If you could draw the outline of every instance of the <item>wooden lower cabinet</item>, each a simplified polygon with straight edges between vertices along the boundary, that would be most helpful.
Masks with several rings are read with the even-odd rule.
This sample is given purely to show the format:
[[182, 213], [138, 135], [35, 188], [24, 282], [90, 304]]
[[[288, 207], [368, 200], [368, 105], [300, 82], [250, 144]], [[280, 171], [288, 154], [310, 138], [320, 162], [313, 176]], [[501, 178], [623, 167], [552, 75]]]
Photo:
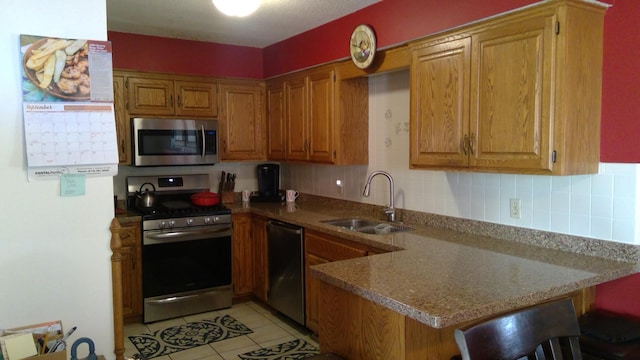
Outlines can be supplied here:
[[[441, 328], [433, 328], [373, 302], [322, 281], [318, 281], [320, 298], [319, 321], [319, 341], [321, 353], [334, 353], [348, 360], [449, 360], [452, 356], [460, 354], [453, 336], [454, 329], [468, 325], [467, 323]], [[595, 301], [595, 288], [587, 288], [562, 296], [572, 298], [578, 315], [582, 315], [591, 308]]]
[[251, 295], [253, 291], [253, 274], [254, 270], [253, 255], [252, 228], [252, 223], [251, 214], [248, 213], [232, 214], [232, 271], [233, 293], [234, 297], [239, 297]]
[[252, 220], [253, 250], [253, 295], [258, 299], [266, 303], [267, 299], [268, 285], [268, 270], [267, 247], [267, 237], [266, 228], [268, 220], [269, 219], [258, 216], [253, 216]]
[[305, 230], [305, 304], [306, 327], [315, 333], [318, 333], [318, 321], [319, 301], [320, 297], [319, 290], [319, 280], [311, 275], [309, 268], [312, 266], [339, 260], [344, 260], [368, 255], [368, 250], [365, 246], [357, 244], [350, 244], [349, 241], [337, 238], [310, 230]]
[[141, 256], [142, 247], [141, 240], [141, 225], [139, 221], [122, 223], [119, 232], [121, 243], [120, 251], [122, 268], [122, 312], [125, 323], [132, 323], [142, 321], [143, 307], [142, 287]]

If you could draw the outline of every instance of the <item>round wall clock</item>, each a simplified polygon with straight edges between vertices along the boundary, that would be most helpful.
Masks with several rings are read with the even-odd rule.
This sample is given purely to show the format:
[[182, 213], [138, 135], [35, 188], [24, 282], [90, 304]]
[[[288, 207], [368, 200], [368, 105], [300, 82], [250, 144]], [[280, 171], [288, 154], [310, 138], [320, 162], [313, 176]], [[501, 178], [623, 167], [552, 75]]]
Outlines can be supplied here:
[[350, 51], [351, 59], [358, 68], [364, 69], [370, 66], [374, 58], [376, 50], [376, 39], [372, 28], [368, 25], [363, 24], [358, 26], [352, 31], [350, 42]]

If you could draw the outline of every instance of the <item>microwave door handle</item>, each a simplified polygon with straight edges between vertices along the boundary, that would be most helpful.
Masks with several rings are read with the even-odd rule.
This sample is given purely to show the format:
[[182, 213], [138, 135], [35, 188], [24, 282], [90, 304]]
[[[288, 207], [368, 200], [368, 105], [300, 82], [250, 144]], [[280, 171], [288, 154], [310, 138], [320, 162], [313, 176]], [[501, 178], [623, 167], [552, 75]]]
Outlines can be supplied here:
[[205, 158], [206, 150], [206, 144], [205, 129], [204, 125], [201, 125], [202, 146], [202, 150], [201, 157], [204, 158]]

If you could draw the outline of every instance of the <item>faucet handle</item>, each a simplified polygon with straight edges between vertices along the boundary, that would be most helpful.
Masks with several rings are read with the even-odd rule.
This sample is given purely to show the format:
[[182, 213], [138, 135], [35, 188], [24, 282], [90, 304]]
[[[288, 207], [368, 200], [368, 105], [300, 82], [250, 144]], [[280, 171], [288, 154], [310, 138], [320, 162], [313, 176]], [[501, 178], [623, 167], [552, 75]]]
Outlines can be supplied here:
[[388, 220], [392, 222], [395, 222], [396, 218], [395, 215], [395, 209], [390, 207], [386, 207], [384, 210], [384, 212], [387, 216]]

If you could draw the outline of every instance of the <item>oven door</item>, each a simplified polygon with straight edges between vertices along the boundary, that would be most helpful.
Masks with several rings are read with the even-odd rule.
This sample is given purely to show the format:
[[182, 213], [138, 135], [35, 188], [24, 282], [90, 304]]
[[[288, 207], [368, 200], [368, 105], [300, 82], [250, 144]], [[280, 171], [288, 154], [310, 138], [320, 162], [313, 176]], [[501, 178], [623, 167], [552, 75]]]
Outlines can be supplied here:
[[188, 165], [210, 165], [218, 162], [218, 120], [155, 119], [147, 118], [133, 118], [132, 123], [132, 134], [134, 154], [133, 158], [135, 166], [165, 166]]
[[146, 298], [223, 286], [231, 284], [231, 224], [223, 224], [179, 229], [143, 231], [142, 261], [143, 285], [143, 297]]

